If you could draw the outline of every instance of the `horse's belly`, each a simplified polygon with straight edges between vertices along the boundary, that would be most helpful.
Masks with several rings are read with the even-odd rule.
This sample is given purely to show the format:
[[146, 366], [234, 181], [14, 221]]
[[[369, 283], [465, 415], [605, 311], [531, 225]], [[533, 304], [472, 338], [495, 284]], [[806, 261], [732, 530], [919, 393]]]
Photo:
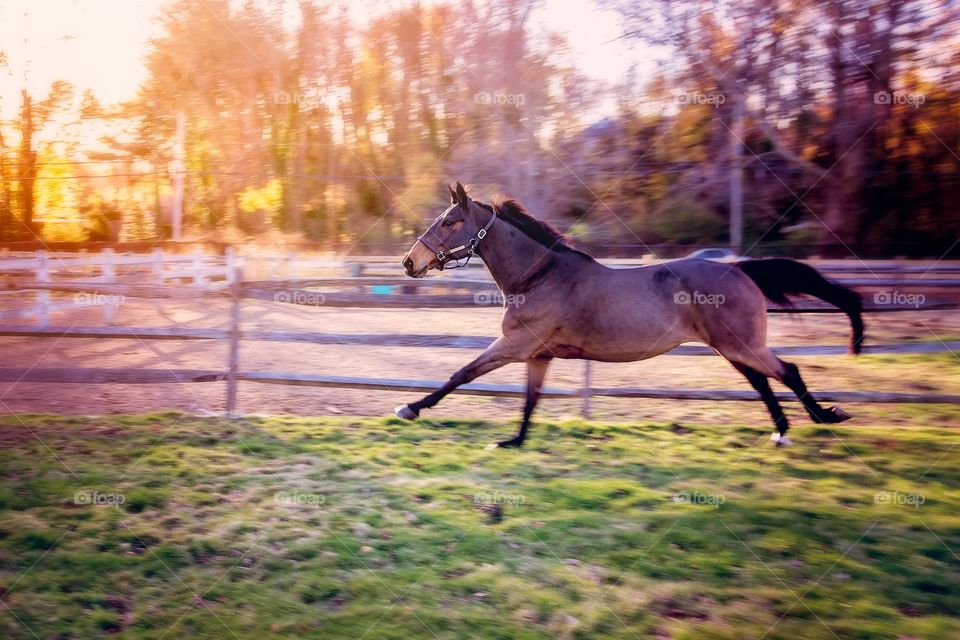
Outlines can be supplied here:
[[562, 344], [554, 345], [550, 350], [552, 356], [559, 358], [581, 358], [607, 362], [629, 362], [647, 359], [666, 353], [687, 340], [676, 337], [663, 336], [656, 340], [648, 341], [626, 340], [586, 340], [582, 345]]
[[620, 300], [618, 305], [603, 307], [597, 304], [589, 315], [577, 315], [558, 329], [545, 343], [554, 357], [563, 358], [582, 358], [610, 362], [627, 362], [651, 358], [669, 351], [682, 343], [702, 339], [684, 316], [678, 315], [673, 304], [668, 307], [648, 301], [644, 303], [631, 300]]
[[580, 357], [605, 362], [629, 362], [647, 359], [663, 354], [671, 350], [681, 343], [656, 344], [645, 348], [630, 348], [590, 350], [586, 350]]
[[650, 317], [647, 322], [640, 322], [633, 318], [624, 317], [618, 322], [609, 322], [586, 335], [583, 344], [583, 357], [607, 362], [624, 362], [648, 359], [665, 353], [685, 342], [699, 339], [685, 322], [661, 323]]

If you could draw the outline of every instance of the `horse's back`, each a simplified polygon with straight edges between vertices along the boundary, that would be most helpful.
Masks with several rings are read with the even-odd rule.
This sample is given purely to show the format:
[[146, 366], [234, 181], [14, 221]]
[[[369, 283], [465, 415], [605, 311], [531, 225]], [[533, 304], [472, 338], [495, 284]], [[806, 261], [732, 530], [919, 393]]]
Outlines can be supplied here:
[[586, 342], [601, 359], [631, 360], [652, 357], [684, 342], [697, 341], [713, 344], [717, 338], [732, 331], [747, 337], [750, 343], [756, 343], [756, 335], [765, 335], [765, 306], [762, 294], [753, 282], [734, 265], [694, 259], [687, 259], [630, 269], [608, 269], [593, 276], [584, 298], [582, 326], [586, 328]]
[[723, 294], [738, 297], [744, 294], [755, 298], [760, 292], [751, 279], [733, 264], [697, 259], [682, 259], [678, 260], [628, 269], [610, 269], [612, 279], [619, 285], [635, 289], [655, 298], [659, 298], [668, 303], [672, 303], [674, 297], [681, 293]]

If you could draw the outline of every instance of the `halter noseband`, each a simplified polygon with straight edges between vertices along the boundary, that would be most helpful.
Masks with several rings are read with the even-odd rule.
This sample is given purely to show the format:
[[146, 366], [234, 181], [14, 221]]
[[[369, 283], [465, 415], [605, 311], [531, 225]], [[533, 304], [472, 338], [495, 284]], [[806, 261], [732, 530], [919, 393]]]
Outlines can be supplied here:
[[[496, 209], [494, 210], [490, 219], [485, 226], [478, 231], [466, 244], [456, 247], [445, 252], [442, 248], [434, 245], [426, 240], [427, 233], [422, 234], [418, 239], [426, 248], [435, 254], [439, 262], [437, 266], [438, 270], [443, 270], [448, 262], [455, 261], [455, 265], [448, 267], [454, 269], [464, 268], [468, 266], [470, 259], [475, 255], [480, 243], [486, 236], [497, 217]], [[467, 259], [462, 263], [458, 262], [465, 257]], [[461, 250], [466, 252], [457, 255]]]

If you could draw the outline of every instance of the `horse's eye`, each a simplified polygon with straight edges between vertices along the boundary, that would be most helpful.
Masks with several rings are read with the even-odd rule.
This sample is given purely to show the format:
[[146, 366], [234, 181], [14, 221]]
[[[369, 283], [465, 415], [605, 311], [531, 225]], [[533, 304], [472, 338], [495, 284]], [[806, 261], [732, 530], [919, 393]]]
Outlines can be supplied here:
[[442, 227], [447, 227], [452, 226], [455, 222], [454, 220], [446, 219], [442, 222]]

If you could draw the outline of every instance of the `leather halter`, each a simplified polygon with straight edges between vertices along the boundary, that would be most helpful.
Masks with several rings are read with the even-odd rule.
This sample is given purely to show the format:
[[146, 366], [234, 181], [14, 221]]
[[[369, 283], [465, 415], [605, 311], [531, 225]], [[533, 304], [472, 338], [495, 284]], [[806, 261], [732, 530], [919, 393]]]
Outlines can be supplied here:
[[[484, 227], [479, 230], [467, 243], [446, 251], [439, 245], [435, 245], [426, 239], [429, 230], [422, 235], [418, 239], [426, 248], [436, 255], [439, 262], [436, 269], [443, 270], [448, 262], [455, 261], [455, 265], [448, 267], [452, 269], [464, 268], [468, 265], [470, 260], [476, 253], [480, 243], [486, 236], [497, 217], [495, 209], [490, 219]], [[465, 263], [458, 262], [465, 257]]]

